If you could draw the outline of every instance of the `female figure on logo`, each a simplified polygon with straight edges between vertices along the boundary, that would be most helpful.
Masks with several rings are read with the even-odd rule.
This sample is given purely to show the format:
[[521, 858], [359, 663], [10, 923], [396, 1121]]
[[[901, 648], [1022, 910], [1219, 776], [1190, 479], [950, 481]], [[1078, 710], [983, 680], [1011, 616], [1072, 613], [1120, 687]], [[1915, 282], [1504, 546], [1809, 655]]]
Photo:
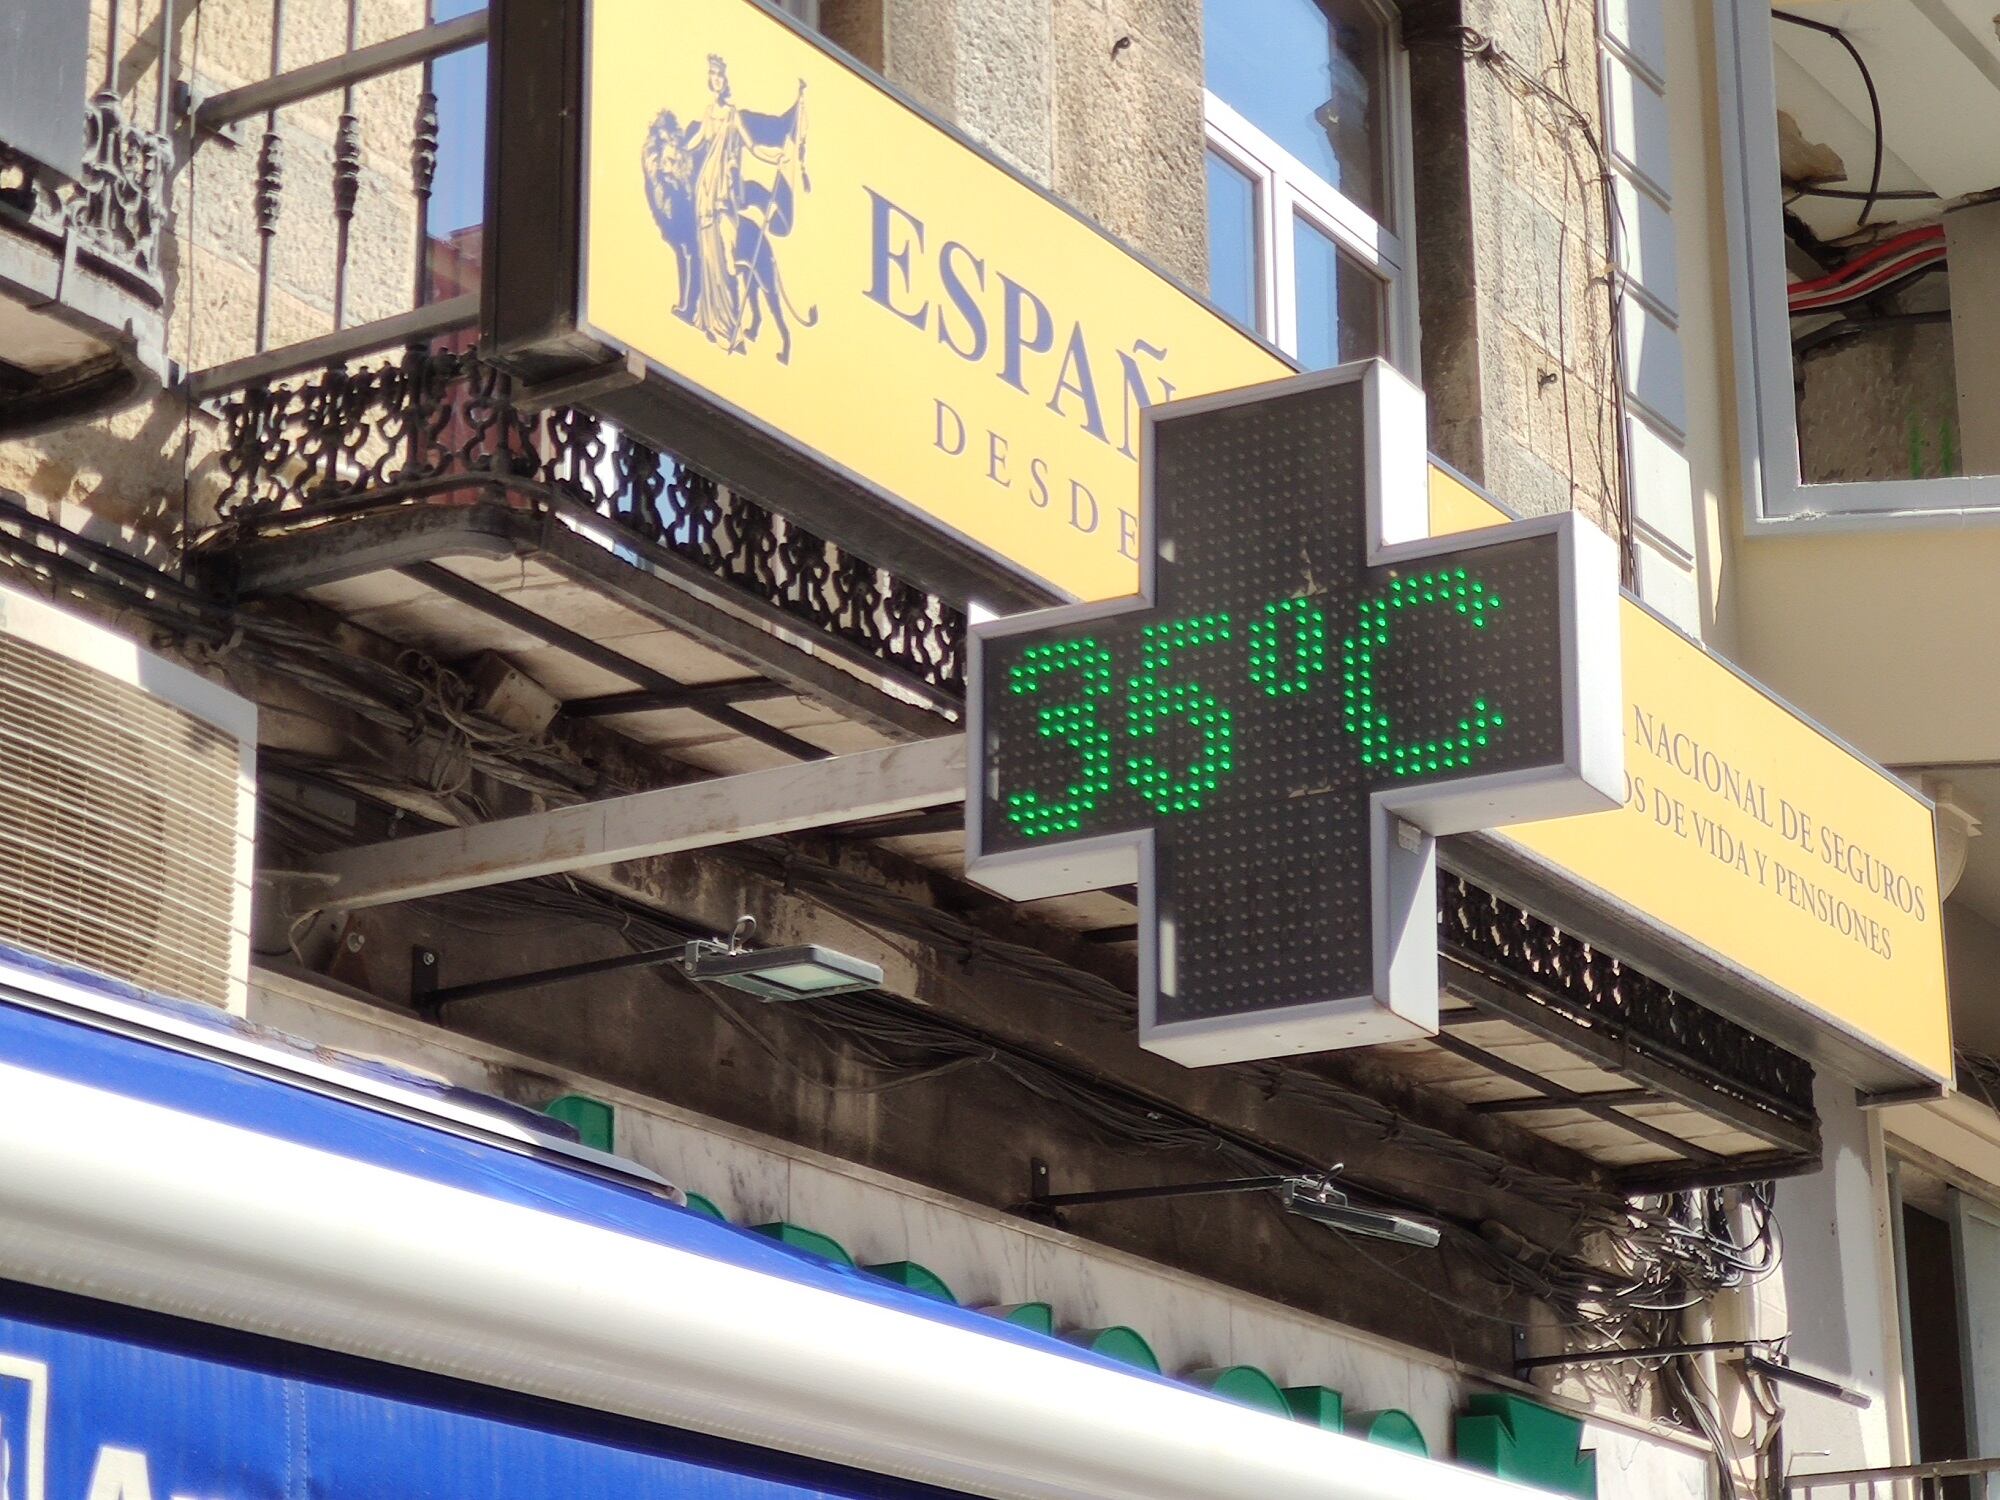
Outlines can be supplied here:
[[688, 148], [700, 155], [694, 190], [701, 272], [701, 294], [695, 320], [710, 339], [732, 349], [738, 347], [742, 315], [742, 277], [738, 262], [742, 153], [748, 142], [734, 104], [724, 59], [712, 54], [708, 60], [709, 108], [690, 134]]
[[[685, 149], [697, 162], [693, 191], [700, 270], [700, 293], [693, 320], [711, 340], [734, 352], [742, 350], [745, 301], [752, 266], [745, 266], [745, 240], [762, 245], [766, 234], [763, 208], [750, 213], [752, 235], [744, 236], [746, 205], [742, 169], [745, 150], [761, 161], [779, 163], [787, 159], [784, 147], [760, 141], [733, 101], [725, 60], [712, 53], [708, 60], [708, 86], [712, 99], [703, 118], [689, 129]], [[770, 117], [754, 116], [761, 123]]]

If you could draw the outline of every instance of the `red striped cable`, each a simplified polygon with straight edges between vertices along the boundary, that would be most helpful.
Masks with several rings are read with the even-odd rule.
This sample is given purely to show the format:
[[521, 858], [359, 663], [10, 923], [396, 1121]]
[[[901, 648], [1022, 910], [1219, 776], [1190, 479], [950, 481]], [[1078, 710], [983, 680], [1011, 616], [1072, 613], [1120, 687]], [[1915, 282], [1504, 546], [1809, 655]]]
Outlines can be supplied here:
[[1928, 225], [1890, 238], [1823, 276], [1789, 284], [1788, 299], [1792, 313], [1820, 310], [1862, 297], [1945, 259], [1943, 225]]

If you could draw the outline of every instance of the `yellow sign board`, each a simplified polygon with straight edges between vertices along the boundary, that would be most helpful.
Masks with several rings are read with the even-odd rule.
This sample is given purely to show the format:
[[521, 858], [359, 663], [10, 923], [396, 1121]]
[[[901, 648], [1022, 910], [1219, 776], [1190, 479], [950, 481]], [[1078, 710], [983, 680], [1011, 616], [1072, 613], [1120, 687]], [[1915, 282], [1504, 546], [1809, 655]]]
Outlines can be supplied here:
[[1028, 578], [1081, 601], [1119, 597], [1138, 589], [1140, 407], [1289, 375], [1287, 362], [1054, 201], [748, 0], [675, 0], [667, 21], [658, 0], [591, 0], [586, 48], [585, 239], [581, 325], [601, 342], [638, 352], [657, 369], [773, 430], [920, 521], [958, 535]]
[[[1916, 1075], [1945, 1081], [1953, 1071], [1932, 809], [1907, 787], [1838, 743], [1627, 597], [1621, 617], [1625, 711], [1626, 804], [1617, 811], [1507, 828], [1497, 835], [1784, 992], [1822, 1029], [1828, 1027]], [[1431, 508], [1435, 535], [1468, 530], [1511, 519], [1448, 474], [1432, 469]]]

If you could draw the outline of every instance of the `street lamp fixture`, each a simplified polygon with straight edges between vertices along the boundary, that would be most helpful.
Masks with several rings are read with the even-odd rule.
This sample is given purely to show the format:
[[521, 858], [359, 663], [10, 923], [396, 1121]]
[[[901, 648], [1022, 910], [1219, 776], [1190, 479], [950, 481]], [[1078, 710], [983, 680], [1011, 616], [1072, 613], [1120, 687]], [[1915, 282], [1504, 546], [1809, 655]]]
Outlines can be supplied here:
[[684, 947], [680, 968], [688, 979], [727, 986], [768, 1002], [814, 999], [882, 986], [884, 975], [879, 966], [812, 943], [753, 951], [744, 946], [757, 924], [747, 915], [738, 922], [728, 941], [694, 940]]
[[1442, 1237], [1437, 1225], [1399, 1214], [1356, 1207], [1345, 1192], [1331, 1185], [1332, 1176], [1341, 1169], [1337, 1166], [1318, 1176], [1286, 1174], [1187, 1183], [1154, 1185], [1056, 1194], [1047, 1191], [1048, 1168], [1040, 1161], [1033, 1162], [1030, 1207], [1046, 1209], [1201, 1195], [1275, 1192], [1286, 1211], [1343, 1232], [1421, 1248], [1435, 1248]]

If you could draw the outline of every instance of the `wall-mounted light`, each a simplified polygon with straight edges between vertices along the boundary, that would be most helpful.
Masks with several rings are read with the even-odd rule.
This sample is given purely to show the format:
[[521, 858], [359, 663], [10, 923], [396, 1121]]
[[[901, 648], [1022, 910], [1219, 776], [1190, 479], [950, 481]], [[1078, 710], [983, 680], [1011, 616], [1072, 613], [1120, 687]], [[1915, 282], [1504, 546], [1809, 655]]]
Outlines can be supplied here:
[[1347, 1195], [1321, 1179], [1294, 1177], [1284, 1179], [1278, 1188], [1281, 1204], [1287, 1211], [1346, 1232], [1429, 1248], [1439, 1245], [1441, 1234], [1435, 1225], [1400, 1214], [1364, 1209], [1354, 1206]]
[[858, 990], [878, 988], [883, 982], [883, 970], [874, 964], [812, 943], [751, 951], [744, 946], [757, 924], [747, 915], [740, 918], [728, 941], [697, 940], [686, 944], [680, 967], [690, 980], [728, 986], [768, 1002], [822, 998]]
[[1109, 1189], [1057, 1194], [1048, 1192], [1048, 1167], [1038, 1159], [1032, 1165], [1029, 1207], [1045, 1209], [1200, 1195], [1275, 1192], [1284, 1210], [1340, 1231], [1428, 1249], [1439, 1245], [1442, 1234], [1436, 1225], [1404, 1215], [1355, 1207], [1346, 1193], [1330, 1184], [1337, 1166], [1318, 1176], [1292, 1174]]

